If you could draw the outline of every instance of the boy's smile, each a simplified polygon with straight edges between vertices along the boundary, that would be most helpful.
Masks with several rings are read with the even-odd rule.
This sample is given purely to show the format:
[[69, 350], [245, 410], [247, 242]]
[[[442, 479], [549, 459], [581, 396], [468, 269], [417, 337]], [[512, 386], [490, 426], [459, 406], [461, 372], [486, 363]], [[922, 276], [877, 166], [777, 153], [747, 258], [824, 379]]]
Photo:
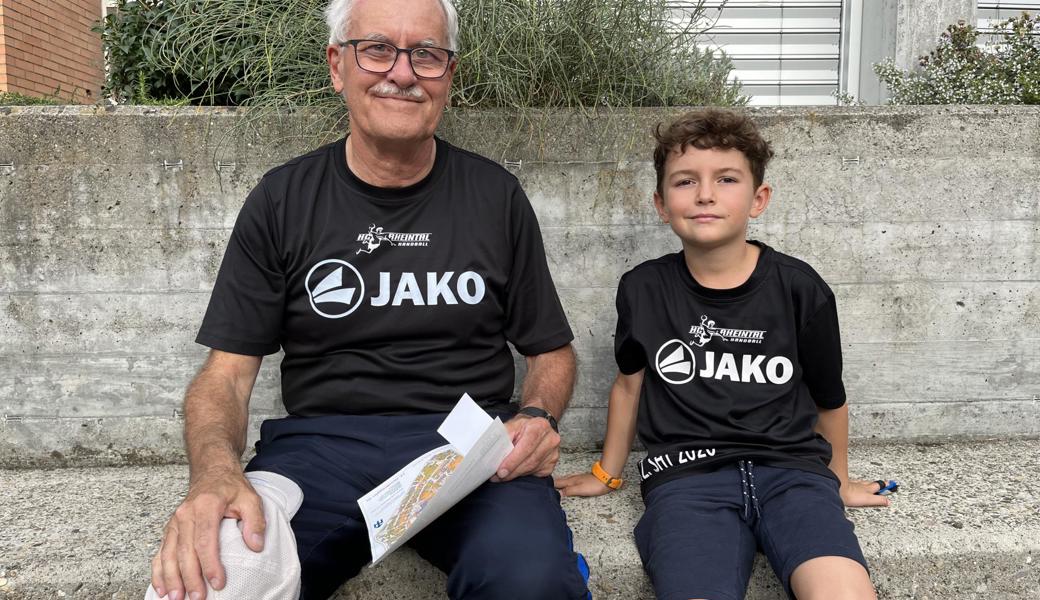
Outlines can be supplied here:
[[772, 189], [766, 184], [755, 187], [749, 163], [744, 154], [736, 149], [701, 149], [689, 146], [681, 153], [671, 152], [666, 162], [660, 193], [654, 192], [655, 206], [660, 216], [683, 241], [684, 246], [705, 250], [745, 243], [747, 222], [763, 213], [768, 204]]

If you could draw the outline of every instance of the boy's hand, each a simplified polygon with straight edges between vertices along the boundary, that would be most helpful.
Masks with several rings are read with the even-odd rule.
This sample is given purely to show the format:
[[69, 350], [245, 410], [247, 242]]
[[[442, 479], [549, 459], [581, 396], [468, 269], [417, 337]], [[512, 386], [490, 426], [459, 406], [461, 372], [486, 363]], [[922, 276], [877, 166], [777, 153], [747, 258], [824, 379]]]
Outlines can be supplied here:
[[614, 491], [599, 480], [590, 473], [570, 475], [554, 479], [554, 484], [556, 488], [562, 496], [599, 496]]
[[890, 506], [891, 502], [889, 498], [885, 496], [880, 496], [875, 494], [880, 488], [879, 484], [875, 481], [859, 480], [848, 480], [841, 485], [840, 494], [844, 504], [847, 507], [885, 507]]

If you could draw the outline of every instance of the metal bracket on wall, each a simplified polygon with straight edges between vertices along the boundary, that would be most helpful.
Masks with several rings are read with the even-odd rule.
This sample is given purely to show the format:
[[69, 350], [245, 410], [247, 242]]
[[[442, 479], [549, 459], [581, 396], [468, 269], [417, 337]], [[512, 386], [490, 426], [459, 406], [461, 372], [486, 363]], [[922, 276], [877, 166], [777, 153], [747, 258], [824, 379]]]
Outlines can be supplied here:
[[511, 172], [515, 173], [521, 171], [523, 164], [522, 160], [515, 161], [505, 160], [503, 163], [504, 167]]
[[11, 161], [0, 162], [0, 173], [12, 173], [15, 169], [15, 164]]
[[219, 161], [217, 164], [217, 168], [218, 172], [229, 171], [234, 171], [237, 167], [237, 162], [231, 161], [232, 162]]
[[5, 413], [0, 416], [0, 424], [5, 424], [8, 422], [21, 422], [24, 418], [20, 415], [10, 415]]
[[183, 170], [183, 161], [178, 159], [175, 163], [164, 159], [162, 163], [163, 168], [168, 171], [173, 170]]
[[854, 157], [842, 157], [841, 160], [842, 170], [846, 170], [849, 165], [860, 165], [860, 159], [859, 155]]

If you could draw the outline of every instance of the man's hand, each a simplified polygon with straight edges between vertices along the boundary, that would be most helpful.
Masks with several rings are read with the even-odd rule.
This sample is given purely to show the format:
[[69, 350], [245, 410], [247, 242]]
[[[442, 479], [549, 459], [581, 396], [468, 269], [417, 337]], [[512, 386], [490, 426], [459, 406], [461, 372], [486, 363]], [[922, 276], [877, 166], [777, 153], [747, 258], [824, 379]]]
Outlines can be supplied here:
[[191, 486], [187, 497], [175, 511], [165, 528], [163, 541], [159, 552], [152, 561], [152, 585], [160, 597], [167, 596], [169, 600], [203, 600], [206, 596], [206, 580], [216, 590], [223, 589], [226, 581], [224, 568], [219, 559], [219, 528], [223, 518], [234, 518], [242, 521], [242, 532], [245, 543], [252, 551], [259, 552], [263, 549], [263, 535], [266, 527], [261, 500], [241, 471], [226, 471], [213, 474], [204, 474]]
[[604, 495], [614, 490], [606, 485], [590, 473], [583, 473], [565, 476], [561, 478], [555, 479], [554, 485], [562, 496], [584, 496], [588, 497]]
[[885, 507], [890, 506], [891, 502], [889, 498], [875, 494], [880, 488], [879, 484], [875, 481], [857, 480], [849, 480], [841, 485], [840, 494], [843, 502], [846, 507]]
[[550, 476], [559, 460], [560, 436], [552, 428], [548, 420], [540, 417], [532, 417], [520, 414], [506, 422], [505, 426], [514, 444], [514, 450], [504, 459], [492, 481], [507, 481], [530, 474], [542, 477]]

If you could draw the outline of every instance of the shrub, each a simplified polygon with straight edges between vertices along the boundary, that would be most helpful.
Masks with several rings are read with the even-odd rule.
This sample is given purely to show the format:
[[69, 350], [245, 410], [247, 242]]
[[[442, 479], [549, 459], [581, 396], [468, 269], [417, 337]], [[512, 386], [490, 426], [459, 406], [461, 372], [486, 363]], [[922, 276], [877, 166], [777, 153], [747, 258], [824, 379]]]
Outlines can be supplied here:
[[160, 98], [181, 96], [180, 87], [172, 74], [153, 65], [149, 52], [157, 34], [162, 30], [163, 18], [161, 11], [161, 0], [119, 0], [114, 10], [92, 29], [100, 34], [105, 51], [108, 68], [103, 94], [119, 102], [135, 103], [148, 98]]
[[942, 34], [936, 49], [920, 59], [920, 70], [905, 71], [895, 66], [891, 58], [875, 65], [874, 69], [880, 80], [888, 86], [892, 94], [891, 104], [1040, 104], [1040, 18], [1024, 13], [1020, 16], [997, 24], [995, 36], [999, 43], [982, 49], [977, 45], [979, 33], [974, 27], [963, 22], [951, 26]]
[[726, 82], [732, 68], [729, 60], [698, 49], [695, 45], [700, 8], [695, 8], [681, 24], [671, 22], [666, 1], [658, 0], [458, 0], [462, 28], [460, 42], [465, 54], [456, 80], [455, 101], [462, 106], [543, 107], [721, 105], [744, 104], [739, 87]]
[[[679, 26], [668, 20], [667, 0], [456, 0], [462, 26], [460, 33], [461, 66], [454, 83], [453, 104], [460, 106], [520, 108], [679, 105], [737, 105], [745, 103], [737, 85], [726, 81], [732, 67], [725, 57], [716, 57], [695, 47], [697, 9]], [[281, 108], [313, 106], [342, 111], [342, 100], [331, 90], [324, 54], [328, 34], [321, 14], [328, 0], [120, 0], [123, 7], [140, 6], [127, 16], [104, 23], [106, 47], [116, 47], [109, 87], [117, 100], [134, 100], [142, 95], [125, 84], [137, 80], [139, 71], [146, 71], [146, 97], [171, 98], [171, 91], [196, 103], [244, 104]]]
[[36, 97], [28, 96], [18, 93], [0, 92], [0, 106], [16, 106], [39, 105], [55, 105], [64, 104], [65, 102], [52, 97]]

